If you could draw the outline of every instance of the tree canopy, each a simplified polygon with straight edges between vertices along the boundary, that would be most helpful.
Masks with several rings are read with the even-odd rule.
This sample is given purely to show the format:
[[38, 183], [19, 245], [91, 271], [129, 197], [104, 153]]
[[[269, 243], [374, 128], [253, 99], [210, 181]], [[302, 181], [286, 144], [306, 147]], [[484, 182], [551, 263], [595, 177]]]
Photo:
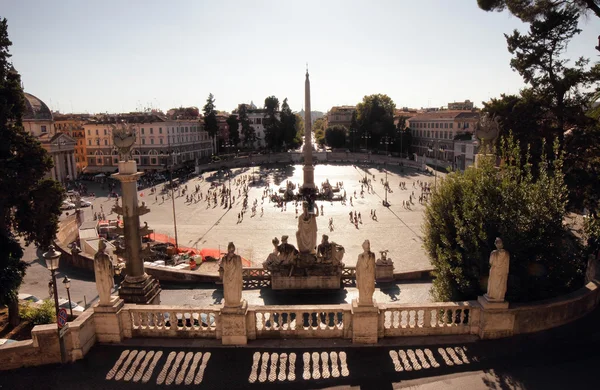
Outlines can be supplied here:
[[544, 12], [550, 9], [561, 9], [565, 7], [575, 8], [579, 12], [591, 11], [598, 17], [600, 17], [600, 0], [477, 0], [478, 6], [485, 11], [496, 11], [501, 12], [507, 9], [513, 14], [525, 22], [531, 22], [541, 17]]
[[325, 131], [325, 143], [332, 148], [341, 148], [346, 146], [346, 135], [348, 130], [345, 126], [335, 125], [336, 126], [328, 127]]
[[236, 146], [240, 143], [239, 126], [239, 121], [236, 115], [230, 115], [226, 121], [229, 131], [229, 143], [232, 145]]
[[241, 125], [241, 131], [243, 138], [243, 142], [246, 147], [251, 147], [256, 140], [256, 134], [255, 130], [251, 125], [248, 116], [247, 111], [247, 107], [245, 104], [241, 104], [239, 109], [238, 116], [239, 121]]
[[212, 93], [210, 93], [207, 99], [206, 103], [203, 108], [203, 119], [204, 123], [203, 125], [204, 129], [213, 140], [213, 145], [219, 130], [218, 123], [216, 116], [215, 101], [214, 97]]
[[503, 138], [498, 155], [501, 163], [498, 169], [490, 159], [483, 159], [479, 168], [449, 173], [434, 192], [425, 212], [424, 235], [424, 246], [432, 262], [435, 275], [432, 292], [438, 300], [463, 300], [474, 299], [486, 291], [489, 258], [496, 237], [500, 237], [511, 256], [507, 301], [526, 301], [550, 298], [573, 290], [581, 286], [585, 261], [578, 241], [563, 222], [566, 215], [567, 193], [562, 172], [563, 158], [557, 141], [553, 145], [553, 155], [543, 155], [540, 164], [538, 177], [533, 176], [530, 161], [522, 161], [518, 143], [511, 137]]
[[380, 139], [385, 136], [394, 137], [394, 132], [395, 128], [394, 123], [395, 104], [391, 98], [384, 94], [376, 94], [372, 95], [364, 96], [363, 101], [357, 105], [357, 121], [361, 134], [372, 137], [369, 141], [369, 145], [376, 145], [380, 143]]
[[56, 235], [60, 205], [64, 196], [64, 189], [53, 180], [43, 178], [53, 166], [52, 160], [47, 152], [35, 138], [24, 130], [22, 120], [25, 105], [20, 76], [9, 62], [9, 48], [12, 44], [8, 36], [6, 19], [1, 19], [0, 24], [0, 189], [0, 257], [0, 305], [9, 304], [9, 315], [11, 324], [18, 323], [17, 295], [27, 264], [21, 261], [23, 253], [14, 234], [22, 235], [27, 243], [33, 243], [45, 249]]
[[265, 113], [263, 120], [263, 122], [265, 137], [265, 143], [267, 147], [272, 150], [280, 150], [283, 140], [281, 129], [281, 123], [277, 116], [280, 105], [278, 98], [274, 96], [270, 96], [265, 99], [264, 105]]

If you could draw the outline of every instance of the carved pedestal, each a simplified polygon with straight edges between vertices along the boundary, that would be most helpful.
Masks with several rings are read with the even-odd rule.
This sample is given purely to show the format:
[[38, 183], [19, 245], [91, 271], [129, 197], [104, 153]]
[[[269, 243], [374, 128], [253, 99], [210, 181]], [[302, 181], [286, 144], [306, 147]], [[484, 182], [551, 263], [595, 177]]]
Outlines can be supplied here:
[[376, 265], [376, 281], [377, 283], [388, 282], [393, 282], [394, 280], [393, 269], [394, 269], [393, 264], [390, 264], [386, 265]]
[[372, 306], [360, 306], [355, 298], [352, 302], [352, 339], [353, 343], [368, 344], [376, 344], [378, 340], [378, 318], [379, 310], [374, 299]]
[[481, 339], [493, 339], [513, 336], [514, 331], [514, 325], [515, 315], [508, 310], [509, 303], [505, 301], [497, 301], [489, 300], [486, 295], [478, 297], [478, 302], [482, 308], [480, 318], [479, 335]]
[[119, 297], [123, 299], [126, 303], [143, 304], [156, 305], [160, 304], [160, 294], [161, 290], [159, 282], [150, 275], [144, 274], [144, 276], [136, 278], [126, 277], [119, 289]]
[[293, 276], [271, 275], [271, 286], [273, 290], [292, 290], [315, 289], [332, 290], [341, 288], [341, 275], [323, 276]]
[[123, 339], [123, 328], [120, 320], [121, 314], [121, 310], [124, 304], [123, 300], [116, 297], [112, 297], [110, 305], [101, 306], [97, 303], [94, 307], [94, 320], [97, 342], [116, 343], [120, 343]]
[[221, 333], [222, 345], [247, 345], [246, 319], [248, 308], [247, 303], [244, 299], [241, 306], [235, 308], [223, 307], [220, 312]]

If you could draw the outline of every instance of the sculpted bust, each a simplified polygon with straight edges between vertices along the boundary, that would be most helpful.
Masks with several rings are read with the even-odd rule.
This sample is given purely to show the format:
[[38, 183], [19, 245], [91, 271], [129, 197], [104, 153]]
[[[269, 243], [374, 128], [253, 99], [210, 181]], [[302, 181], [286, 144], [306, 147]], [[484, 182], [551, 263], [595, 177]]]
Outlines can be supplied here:
[[504, 301], [507, 288], [507, 283], [509, 271], [510, 255], [508, 251], [504, 249], [502, 240], [498, 237], [495, 241], [496, 250], [492, 251], [489, 262], [490, 264], [490, 268], [487, 293], [485, 296], [489, 301], [494, 301], [499, 302]]

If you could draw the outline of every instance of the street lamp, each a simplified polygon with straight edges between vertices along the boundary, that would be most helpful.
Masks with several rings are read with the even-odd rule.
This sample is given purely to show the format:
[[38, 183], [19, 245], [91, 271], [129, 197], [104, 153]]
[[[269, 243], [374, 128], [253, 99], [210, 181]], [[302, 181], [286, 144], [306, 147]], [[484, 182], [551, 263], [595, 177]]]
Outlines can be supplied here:
[[66, 274], [62, 282], [65, 287], [67, 291], [68, 299], [69, 303], [70, 313], [71, 318], [73, 318], [72, 303], [71, 304], [70, 289], [70, 283], [71, 281]]
[[[392, 139], [388, 136], [383, 136], [380, 142], [380, 143], [385, 145], [386, 147], [386, 165], [389, 159], [388, 156], [388, 145], [392, 145], [394, 143]], [[385, 193], [385, 197], [384, 206], [388, 207], [389, 205], [387, 198], [388, 191], [388, 187], [387, 182], [388, 184], [387, 172], [387, 168], [386, 166], [385, 172], [385, 183], [384, 187]]]
[[61, 361], [63, 364], [65, 361], [65, 349], [64, 342], [60, 334], [60, 327], [58, 327], [58, 318], [59, 308], [57, 287], [56, 276], [56, 270], [58, 269], [61, 253], [55, 250], [54, 246], [50, 245], [47, 252], [43, 254], [48, 270], [50, 270], [52, 278], [54, 300], [55, 302], [55, 308], [57, 320], [57, 328], [60, 347]]

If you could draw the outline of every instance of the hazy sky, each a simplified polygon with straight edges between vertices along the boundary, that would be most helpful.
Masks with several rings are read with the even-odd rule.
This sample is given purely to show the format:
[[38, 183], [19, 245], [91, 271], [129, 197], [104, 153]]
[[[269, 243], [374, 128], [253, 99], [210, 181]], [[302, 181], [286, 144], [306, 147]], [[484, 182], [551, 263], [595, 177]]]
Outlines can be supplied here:
[[[282, 101], [286, 96], [293, 111], [303, 108], [305, 62], [309, 64], [313, 110], [327, 111], [332, 105], [355, 105], [365, 94], [387, 93], [399, 107], [445, 106], [449, 101], [469, 99], [477, 105], [504, 92], [516, 94], [523, 85], [521, 77], [510, 68], [504, 33], [528, 27], [507, 13], [486, 13], [477, 7], [476, 0], [316, 1], [241, 1], [94, 1], [0, 0], [0, 16], [8, 19], [13, 64], [22, 75], [25, 90], [46, 102], [51, 109], [66, 112], [122, 112], [150, 107], [165, 110], [180, 106], [203, 106], [210, 91], [215, 95], [217, 109], [231, 111], [239, 103], [252, 101], [261, 107], [266, 96], [275, 95]], [[579, 24], [583, 31], [569, 46], [569, 56], [574, 59], [582, 55], [597, 60], [598, 18], [591, 16]]]

